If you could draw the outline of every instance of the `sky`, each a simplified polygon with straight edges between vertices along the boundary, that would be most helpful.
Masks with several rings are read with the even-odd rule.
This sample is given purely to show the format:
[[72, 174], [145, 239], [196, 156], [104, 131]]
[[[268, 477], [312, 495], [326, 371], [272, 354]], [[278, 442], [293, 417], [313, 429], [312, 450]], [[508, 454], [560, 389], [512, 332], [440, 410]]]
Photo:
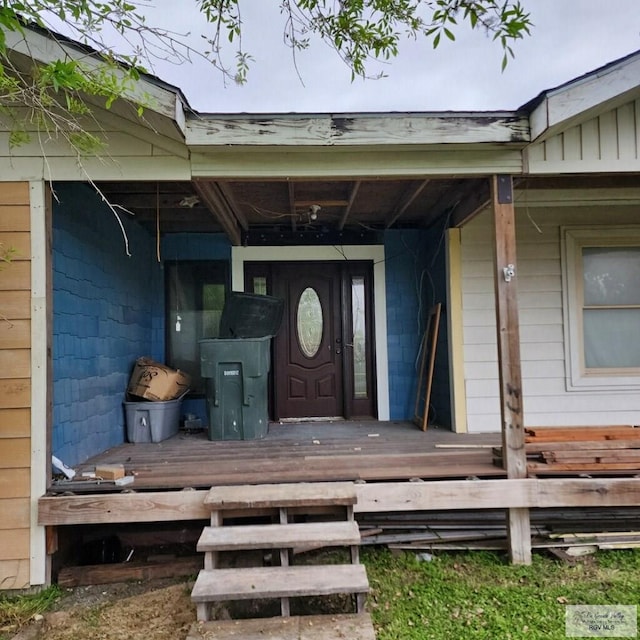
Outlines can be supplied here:
[[[398, 58], [381, 67], [387, 78], [351, 81], [349, 71], [332, 50], [320, 42], [298, 56], [299, 79], [290, 51], [282, 42], [282, 22], [278, 0], [240, 0], [243, 19], [243, 42], [253, 59], [246, 85], [224, 84], [220, 74], [200, 60], [188, 65], [159, 64], [153, 71], [163, 80], [180, 87], [195, 110], [210, 113], [270, 113], [311, 112], [326, 113], [396, 111], [453, 111], [512, 110], [527, 102], [544, 90], [553, 88], [612, 61], [640, 49], [640, 0], [522, 0], [535, 25], [531, 35], [514, 45], [515, 59], [510, 61], [505, 72], [501, 71], [502, 49], [483, 33], [466, 30], [459, 33], [455, 42], [444, 40], [435, 51], [429, 42], [404, 41]], [[155, 9], [148, 9], [148, 20], [168, 25], [179, 33], [191, 32], [194, 38], [207, 26], [191, 1], [155, 0]]]
[[[243, 18], [243, 44], [253, 58], [246, 85], [225, 84], [220, 73], [200, 59], [180, 66], [160, 61], [152, 70], [159, 78], [181, 89], [193, 109], [205, 113], [312, 113], [513, 110], [537, 96], [541, 91], [553, 88], [630, 53], [640, 49], [640, 0], [520, 0], [531, 14], [534, 25], [532, 34], [514, 45], [515, 58], [501, 71], [502, 49], [482, 32], [459, 31], [455, 43], [444, 39], [435, 51], [429, 41], [403, 41], [399, 56], [390, 63], [371, 68], [373, 72], [383, 70], [387, 78], [351, 81], [350, 71], [331, 49], [322, 42], [313, 43], [309, 50], [298, 54], [296, 70], [291, 52], [282, 42], [283, 23], [278, 0], [239, 0]], [[207, 26], [192, 0], [148, 0], [147, 21], [188, 36], [197, 45], [203, 42], [201, 35]]]

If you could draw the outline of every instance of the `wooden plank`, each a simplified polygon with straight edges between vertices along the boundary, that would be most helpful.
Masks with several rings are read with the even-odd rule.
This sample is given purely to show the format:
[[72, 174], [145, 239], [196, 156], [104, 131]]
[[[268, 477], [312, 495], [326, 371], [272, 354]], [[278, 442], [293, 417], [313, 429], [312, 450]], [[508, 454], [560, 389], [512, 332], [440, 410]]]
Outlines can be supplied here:
[[604, 462], [611, 461], [611, 462], [632, 460], [640, 462], [640, 441], [637, 449], [584, 449], [575, 451], [559, 450], [552, 450], [543, 452], [544, 459], [553, 462], [562, 462], [581, 461], [577, 459], [589, 458], [596, 463], [600, 461]]
[[[30, 496], [30, 471], [28, 467], [12, 469], [0, 468], [0, 499], [11, 498], [22, 498]], [[0, 442], [0, 450], [2, 447], [3, 442]]]
[[5, 290], [0, 292], [0, 309], [2, 309], [2, 314], [5, 318], [10, 320], [23, 319], [27, 319], [31, 317], [31, 296], [30, 291], [25, 290], [17, 291], [9, 291]]
[[526, 460], [524, 454], [524, 434], [519, 326], [517, 299], [517, 289], [515, 221], [512, 180], [511, 176], [492, 176], [491, 187], [495, 232], [495, 271], [494, 275], [496, 306], [497, 339], [498, 349], [503, 448], [503, 455], [507, 472], [509, 478], [526, 478]]
[[464, 481], [447, 481], [416, 483], [382, 483], [357, 485], [358, 501], [354, 507], [355, 513], [374, 513], [400, 511], [423, 511], [449, 509], [484, 509], [592, 506], [637, 506], [640, 487], [640, 478], [625, 479], [617, 478], [581, 479], [511, 479]]
[[21, 560], [30, 558], [30, 538], [29, 534], [30, 528], [26, 528], [5, 530], [0, 529], [0, 560]]
[[336, 614], [298, 617], [231, 620], [194, 623], [185, 640], [256, 640], [335, 640], [339, 638], [351, 640], [375, 640], [375, 633], [370, 614], [366, 613], [357, 614]]
[[[524, 445], [524, 426], [517, 289], [517, 275], [515, 216], [512, 176], [498, 176], [494, 175], [491, 180], [491, 194], [494, 219], [495, 243], [495, 270], [494, 275], [496, 306], [496, 323], [497, 335], [503, 458], [509, 479], [524, 478], [528, 475]], [[508, 541], [510, 560], [516, 564], [532, 564], [529, 513], [524, 507], [509, 511], [508, 518]]]
[[366, 593], [370, 590], [364, 565], [337, 565], [300, 565], [285, 567], [263, 567], [220, 569], [200, 572], [192, 591], [192, 600], [197, 603], [202, 602], [266, 598], [297, 597], [343, 593]]
[[31, 447], [29, 438], [6, 438], [1, 440], [0, 453], [0, 468], [5, 469], [30, 468]]
[[628, 462], [614, 462], [606, 463], [594, 462], [556, 463], [534, 462], [528, 462], [529, 471], [534, 474], [541, 473], [552, 473], [555, 471], [593, 472], [606, 470], [613, 471], [631, 471], [640, 470], [640, 463], [632, 461]]
[[273, 507], [317, 506], [326, 505], [353, 505], [356, 501], [355, 487], [352, 483], [346, 482], [306, 483], [285, 484], [251, 485], [227, 487], [213, 487], [205, 499], [205, 505], [213, 509], [227, 509]]
[[18, 408], [16, 409], [0, 409], [0, 438], [11, 437], [9, 438], [20, 437], [29, 437], [31, 426], [30, 421], [31, 413], [29, 408]]
[[5, 349], [29, 349], [31, 345], [31, 325], [30, 321], [26, 319], [18, 320], [6, 320], [0, 319], [0, 350]]
[[76, 496], [42, 497], [38, 502], [38, 525], [89, 524], [99, 524], [113, 522], [159, 522], [189, 520], [207, 520], [211, 511], [203, 505], [207, 491], [201, 491], [181, 491], [98, 495]]
[[28, 232], [30, 229], [30, 209], [28, 205], [6, 205], [0, 204], [0, 231], [24, 231]]
[[582, 433], [579, 430], [575, 431], [562, 430], [556, 434], [550, 433], [545, 433], [541, 435], [529, 435], [525, 437], [526, 444], [533, 443], [575, 442], [604, 440], [613, 440], [640, 439], [640, 429], [634, 428], [623, 429], [617, 428], [613, 428], [608, 431], [605, 429], [595, 428]]
[[571, 441], [562, 441], [550, 443], [533, 441], [526, 443], [526, 450], [527, 454], [534, 454], [548, 451], [552, 448], [556, 452], [566, 451], [569, 452], [576, 452], [593, 450], [597, 449], [601, 450], [636, 449], [640, 448], [640, 439], [637, 438], [633, 439], [605, 440]]
[[129, 581], [143, 581], [192, 575], [198, 572], [203, 566], [203, 560], [201, 556], [191, 556], [183, 558], [177, 558], [164, 562], [133, 562], [97, 565], [90, 565], [62, 568], [58, 575], [57, 584], [62, 588], [99, 584], [106, 584]]
[[357, 485], [358, 500], [353, 509], [358, 513], [397, 511], [414, 511], [448, 509], [497, 508], [504, 508], [525, 506], [533, 501], [536, 489], [531, 480], [518, 480], [444, 481], [433, 483], [382, 483]]
[[28, 558], [15, 560], [0, 560], [0, 590], [19, 590], [28, 588], [30, 585], [30, 563]]
[[198, 552], [231, 550], [289, 548], [300, 546], [306, 546], [318, 548], [325, 546], [349, 546], [361, 542], [357, 522], [316, 522], [274, 525], [254, 525], [219, 527], [205, 527], [197, 545]]
[[30, 500], [27, 498], [8, 498], [6, 499], [0, 499], [0, 512], [2, 516], [0, 519], [0, 530], [13, 530], [22, 529], [30, 527]]
[[29, 182], [2, 182], [0, 185], [0, 202], [4, 205], [12, 205], [16, 204], [23, 205], [29, 205]]

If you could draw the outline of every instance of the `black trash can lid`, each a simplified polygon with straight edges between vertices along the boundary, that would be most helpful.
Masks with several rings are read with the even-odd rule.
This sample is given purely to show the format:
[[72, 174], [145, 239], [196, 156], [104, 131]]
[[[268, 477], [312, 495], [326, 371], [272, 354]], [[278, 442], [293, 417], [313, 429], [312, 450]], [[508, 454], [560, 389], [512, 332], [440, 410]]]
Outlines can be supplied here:
[[276, 297], [258, 294], [238, 292], [231, 292], [225, 302], [221, 316], [219, 338], [260, 338], [276, 335], [282, 320], [284, 301]]

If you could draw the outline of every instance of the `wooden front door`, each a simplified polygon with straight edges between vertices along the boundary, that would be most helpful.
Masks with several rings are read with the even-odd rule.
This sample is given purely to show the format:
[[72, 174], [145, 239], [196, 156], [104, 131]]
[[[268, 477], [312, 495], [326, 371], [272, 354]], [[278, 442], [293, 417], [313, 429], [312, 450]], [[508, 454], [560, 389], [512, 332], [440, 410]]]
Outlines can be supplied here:
[[275, 387], [275, 418], [330, 417], [344, 416], [343, 359], [344, 355], [341, 294], [341, 274], [340, 265], [336, 263], [281, 263], [273, 266], [273, 293], [285, 301], [282, 327], [275, 339], [274, 383]]

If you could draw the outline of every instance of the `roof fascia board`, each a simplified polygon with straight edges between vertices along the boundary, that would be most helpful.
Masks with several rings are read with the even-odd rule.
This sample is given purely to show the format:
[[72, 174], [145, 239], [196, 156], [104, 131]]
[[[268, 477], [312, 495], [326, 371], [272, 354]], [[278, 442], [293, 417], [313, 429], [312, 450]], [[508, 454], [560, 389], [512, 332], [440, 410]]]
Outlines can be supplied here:
[[[98, 68], [102, 63], [95, 53], [82, 49], [80, 45], [76, 46], [64, 39], [58, 40], [54, 37], [25, 27], [22, 32], [6, 32], [7, 49], [13, 51], [43, 64], [47, 64], [64, 57], [82, 61], [83, 64], [93, 68]], [[143, 104], [145, 109], [153, 111], [172, 120], [184, 136], [186, 120], [185, 114], [186, 106], [177, 89], [172, 90], [150, 80], [143, 76], [124, 91], [123, 98], [138, 104]]]
[[247, 147], [284, 146], [307, 147], [342, 147], [390, 145], [483, 144], [505, 144], [525, 146], [530, 141], [528, 117], [518, 113], [483, 113], [473, 114], [449, 113], [363, 114], [293, 114], [228, 116], [206, 115], [192, 116], [187, 118], [186, 135], [187, 146], [195, 150], [205, 147], [226, 146]]
[[530, 115], [531, 142], [539, 142], [598, 114], [624, 104], [640, 94], [640, 53], [613, 65], [582, 77], [559, 88], [548, 91]]
[[437, 176], [472, 176], [505, 173], [520, 175], [523, 171], [521, 150], [505, 147], [492, 149], [486, 146], [460, 152], [454, 145], [445, 150], [388, 148], [368, 151], [361, 148], [321, 149], [298, 148], [250, 149], [226, 148], [206, 153], [192, 152], [191, 161], [193, 177], [241, 180], [310, 178], [350, 179], [354, 180], [374, 177], [422, 179]]

